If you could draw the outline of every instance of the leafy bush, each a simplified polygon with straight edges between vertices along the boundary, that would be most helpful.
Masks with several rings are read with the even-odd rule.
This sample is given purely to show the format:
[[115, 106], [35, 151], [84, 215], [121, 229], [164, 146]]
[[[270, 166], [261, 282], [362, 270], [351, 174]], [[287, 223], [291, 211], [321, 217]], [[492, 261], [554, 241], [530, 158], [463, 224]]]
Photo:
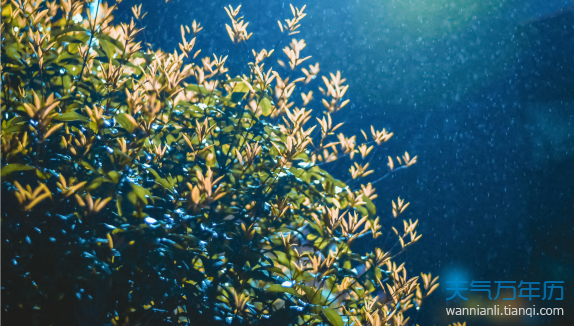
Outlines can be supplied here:
[[[351, 250], [353, 241], [364, 236], [380, 237], [382, 229], [372, 200], [377, 196], [371, 183], [354, 188], [328, 174], [320, 166], [336, 160], [354, 164], [350, 169], [353, 181], [373, 173], [363, 161], [374, 147], [388, 140], [393, 134], [371, 128], [371, 136], [358, 146], [356, 138], [334, 133], [342, 125], [333, 123], [331, 116], [349, 102], [343, 98], [348, 87], [339, 72], [323, 78], [322, 102], [326, 110], [316, 125], [309, 105], [314, 93], [301, 94], [303, 108], [292, 107], [296, 85], [311, 83], [319, 73], [319, 64], [301, 70], [305, 76], [291, 81], [272, 69], [263, 70], [273, 51], [256, 52], [244, 76], [226, 77], [225, 56], [196, 60], [195, 35], [203, 28], [194, 21], [192, 28], [182, 26], [180, 52], [153, 51], [135, 40], [142, 6], [132, 8], [136, 21], [112, 25], [115, 6], [72, 0], [56, 2], [19, 0], [2, 2], [2, 314], [4, 322], [31, 325], [155, 325], [179, 323], [192, 325], [245, 324], [270, 325], [296, 324], [301, 325], [406, 325], [405, 314], [439, 285], [430, 275], [408, 278], [404, 264], [396, 265], [394, 257], [420, 238], [415, 229], [417, 222], [405, 221], [402, 233], [393, 227], [398, 247], [378, 248], [363, 256]], [[251, 35], [238, 9], [225, 8], [232, 22], [227, 28], [233, 43], [244, 43]], [[305, 41], [295, 39], [283, 50], [289, 59], [278, 63], [294, 73], [306, 58], [299, 57]], [[280, 25], [284, 34], [294, 35], [305, 13], [292, 7], [293, 18]], [[417, 162], [406, 153], [402, 158], [389, 159], [389, 174]], [[395, 218], [409, 205], [400, 199], [392, 204]]]

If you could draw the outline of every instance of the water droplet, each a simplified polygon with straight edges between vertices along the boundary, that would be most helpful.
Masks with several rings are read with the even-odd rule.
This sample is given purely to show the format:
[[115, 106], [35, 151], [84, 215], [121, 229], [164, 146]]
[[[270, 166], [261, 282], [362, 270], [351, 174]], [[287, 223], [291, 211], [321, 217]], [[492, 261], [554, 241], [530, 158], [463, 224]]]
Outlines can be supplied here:
[[286, 287], [292, 287], [294, 284], [295, 283], [290, 281], [286, 281], [282, 283], [281, 286]]
[[157, 220], [153, 218], [149, 217], [146, 217], [145, 220], [145, 222], [149, 224], [153, 224], [157, 222]]

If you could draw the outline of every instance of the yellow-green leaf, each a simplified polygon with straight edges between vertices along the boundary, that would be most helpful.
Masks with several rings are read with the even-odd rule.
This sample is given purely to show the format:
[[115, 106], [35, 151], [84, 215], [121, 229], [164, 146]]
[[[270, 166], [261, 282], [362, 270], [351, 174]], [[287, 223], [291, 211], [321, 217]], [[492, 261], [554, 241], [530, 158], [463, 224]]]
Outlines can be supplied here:
[[122, 113], [121, 113], [116, 116], [116, 119], [120, 124], [123, 128], [131, 133], [133, 133], [135, 126], [130, 118], [128, 118], [126, 114]]
[[13, 164], [11, 164], [7, 165], [1, 169], [1, 177], [4, 177], [13, 172], [19, 171], [30, 170], [34, 169], [34, 167], [23, 164], [17, 163]]
[[322, 310], [323, 314], [327, 317], [328, 321], [334, 326], [343, 326], [344, 324], [342, 318], [337, 311], [331, 308], [323, 307]]
[[260, 105], [262, 109], [262, 114], [265, 116], [269, 116], [272, 112], [273, 111], [273, 107], [269, 99], [265, 97], [260, 101]]

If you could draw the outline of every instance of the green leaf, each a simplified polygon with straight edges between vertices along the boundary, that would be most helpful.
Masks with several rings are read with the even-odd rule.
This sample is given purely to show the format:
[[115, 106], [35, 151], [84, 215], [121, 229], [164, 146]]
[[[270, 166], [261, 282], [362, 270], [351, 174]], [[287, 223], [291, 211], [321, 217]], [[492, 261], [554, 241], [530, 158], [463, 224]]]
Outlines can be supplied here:
[[324, 297], [321, 293], [321, 289], [319, 289], [315, 290], [315, 288], [308, 286], [303, 285], [301, 288], [305, 293], [310, 304], [319, 305], [320, 305], [327, 300]]
[[12, 13], [12, 6], [8, 5], [5, 6], [2, 6], [1, 10], [3, 19], [5, 17], [10, 17]]
[[286, 276], [282, 269], [278, 267], [265, 267], [265, 271], [266, 270], [270, 273], [276, 273], [281, 275], [285, 277]]
[[241, 77], [235, 77], [231, 79], [230, 79], [224, 82], [229, 83], [235, 82], [242, 81]]
[[71, 32], [89, 32], [85, 28], [78, 25], [73, 25], [69, 27], [58, 31], [56, 31], [57, 27], [54, 27], [52, 31], [53, 32], [52, 37], [55, 38], [60, 35], [62, 35]]
[[148, 168], [147, 170], [154, 175], [156, 179], [155, 181], [163, 187], [169, 190], [173, 193], [174, 189], [173, 190], [173, 185], [169, 183], [166, 179], [161, 178], [157, 172], [153, 169], [152, 168]]
[[1, 169], [1, 177], [4, 177], [13, 172], [19, 171], [30, 170], [34, 169], [34, 167], [23, 164], [17, 163], [15, 164], [11, 164], [7, 165]]
[[376, 213], [376, 207], [370, 198], [366, 196], [361, 197], [366, 204], [366, 207], [368, 210], [370, 214], [375, 215]]
[[294, 287], [284, 287], [279, 284], [274, 284], [270, 286], [266, 291], [271, 292], [275, 292], [293, 294], [291, 295], [299, 296]]
[[209, 152], [205, 155], [206, 162], [206, 166], [213, 168], [213, 167], [217, 167], [217, 159], [214, 147], [212, 147]]
[[98, 171], [87, 162], [82, 160], [79, 164], [83, 166], [85, 168], [91, 171], [96, 172]]
[[354, 208], [362, 215], [360, 216], [365, 216], [369, 215], [369, 213], [368, 209], [364, 206], [358, 206]]
[[116, 120], [120, 123], [122, 127], [128, 131], [128, 132], [133, 133], [135, 126], [131, 120], [123, 113], [121, 113], [116, 116]]
[[99, 40], [100, 46], [102, 50], [106, 55], [107, 57], [112, 58], [115, 53], [115, 49], [113, 44], [107, 41], [102, 39], [103, 40]]
[[323, 314], [327, 317], [328, 321], [334, 326], [343, 326], [344, 324], [342, 318], [337, 311], [331, 308], [323, 307], [322, 310]]
[[84, 43], [83, 41], [78, 39], [75, 37], [71, 35], [62, 35], [57, 38], [59, 42], [77, 43]]
[[247, 93], [241, 92], [233, 92], [231, 96], [231, 101], [234, 103], [238, 103], [244, 98]]
[[[315, 224], [317, 223], [313, 220], [309, 220], [308, 225], [309, 225], [322, 236], [323, 236], [323, 233], [322, 226]], [[308, 240], [312, 240], [314, 239], [310, 239]]]
[[262, 109], [262, 113], [264, 116], [268, 116], [272, 113], [273, 107], [270, 101], [267, 97], [265, 97], [260, 101], [260, 105]]
[[133, 191], [128, 194], [128, 198], [133, 205], [137, 205], [137, 199], [140, 199], [146, 206], [148, 202], [146, 195], [150, 198], [152, 197], [150, 191], [145, 188], [139, 185], [132, 183], [131, 184]]
[[100, 33], [98, 33], [94, 35], [98, 40], [102, 41], [103, 40], [110, 43], [116, 47], [121, 51], [124, 51], [124, 47], [122, 43], [118, 40], [113, 38], [110, 36], [106, 34]]
[[317, 239], [314, 244], [319, 250], [323, 250], [329, 243], [329, 241], [323, 241], [323, 238], [317, 238]]
[[66, 58], [58, 60], [58, 64], [63, 65], [78, 65], [82, 64], [82, 62], [76, 58]]
[[241, 82], [236, 84], [233, 90], [233, 93], [245, 93], [249, 92], [249, 87], [243, 82]]
[[222, 129], [222, 131], [224, 134], [229, 133], [235, 129], [237, 127], [234, 125], [230, 125]]
[[108, 172], [108, 178], [114, 183], [120, 182], [119, 181], [119, 176], [120, 176], [118, 172], [116, 171], [112, 171]]
[[117, 63], [125, 65], [129, 67], [137, 69], [141, 69], [140, 67], [135, 65], [129, 61], [130, 60], [116, 58], [112, 60], [112, 61], [115, 65], [117, 60]]
[[88, 191], [90, 191], [99, 188], [104, 180], [105, 180], [104, 177], [96, 177], [85, 190]]
[[274, 252], [277, 257], [277, 261], [282, 265], [288, 267], [292, 266], [290, 261], [287, 257], [285, 253], [277, 250], [274, 251]]
[[36, 173], [39, 178], [46, 180], [50, 177], [50, 175], [41, 171], [40, 169], [36, 169]]
[[64, 89], [70, 89], [71, 85], [71, 77], [69, 75], [65, 75], [64, 77], [63, 75], [62, 81], [63, 85], [62, 85]]
[[307, 236], [307, 240], [312, 241], [318, 238], [318, 236], [314, 234], [310, 233]]
[[118, 195], [117, 198], [116, 202], [116, 206], [118, 211], [118, 216], [122, 217], [122, 212], [121, 208], [122, 200], [123, 200], [121, 195]]
[[189, 91], [191, 91], [203, 94], [204, 95], [209, 94], [209, 91], [203, 86], [199, 86], [195, 84], [188, 84], [185, 89]]
[[22, 46], [21, 44], [17, 43], [12, 43], [7, 45], [3, 44], [2, 43], [2, 47], [8, 57], [13, 60], [15, 64], [20, 63], [20, 56], [19, 51]]
[[243, 82], [238, 82], [233, 89], [231, 96], [231, 100], [233, 103], [237, 103], [241, 101], [249, 91], [249, 87]]
[[175, 140], [176, 142], [176, 138], [171, 134], [168, 134], [166, 137], [166, 141], [168, 146], [172, 146], [171, 145]]
[[71, 112], [66, 112], [60, 115], [55, 116], [54, 119], [60, 121], [81, 121], [86, 122], [90, 120], [86, 117], [81, 115], [74, 111], [69, 111]]
[[344, 262], [343, 267], [345, 269], [351, 269], [351, 261], [348, 261], [348, 260]]

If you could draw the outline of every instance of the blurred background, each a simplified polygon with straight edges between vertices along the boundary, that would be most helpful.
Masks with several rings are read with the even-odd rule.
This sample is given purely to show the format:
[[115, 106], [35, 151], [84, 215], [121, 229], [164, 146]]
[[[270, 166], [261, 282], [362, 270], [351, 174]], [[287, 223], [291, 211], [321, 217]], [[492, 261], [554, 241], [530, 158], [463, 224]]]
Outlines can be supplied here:
[[[401, 222], [392, 218], [390, 201], [400, 196], [412, 204], [402, 217], [418, 219], [422, 240], [397, 259], [406, 261], [410, 275], [428, 272], [440, 276], [441, 286], [412, 317], [412, 325], [447, 325], [456, 321], [467, 321], [467, 325], [574, 325], [574, 224], [574, 13], [572, 0], [323, 0], [290, 2], [299, 8], [307, 4], [300, 34], [288, 37], [280, 33], [277, 21], [292, 17], [288, 2], [259, 0], [239, 1], [144, 1], [142, 11], [148, 13], [141, 23], [147, 28], [140, 39], [170, 53], [181, 42], [180, 24], [190, 25], [194, 19], [205, 28], [198, 36], [195, 49], [203, 49], [196, 61], [206, 56], [229, 55], [226, 66], [232, 76], [246, 72], [246, 62], [252, 60], [251, 49], [277, 49], [272, 61], [287, 58], [281, 51], [294, 38], [305, 39], [307, 45], [301, 56], [313, 56], [300, 67], [320, 62], [321, 76], [339, 70], [350, 86], [347, 96], [352, 103], [333, 117], [346, 123], [344, 129], [360, 136], [360, 128], [368, 130], [371, 124], [394, 132], [395, 136], [375, 152], [371, 165], [377, 171], [371, 176], [373, 181], [387, 172], [387, 155], [418, 154], [418, 163], [377, 184], [377, 206], [384, 228]], [[469, 293], [470, 301], [446, 300], [452, 293], [445, 282], [454, 280], [537, 282], [565, 281], [563, 301], [541, 299], [494, 302], [477, 292]], [[514, 307], [563, 308], [566, 316], [497, 318], [484, 316], [458, 318], [446, 315], [445, 307], [474, 307], [489, 307], [496, 304], [510, 304]], [[253, 35], [245, 45], [233, 45], [224, 29], [229, 20], [223, 8], [231, 3], [234, 8], [239, 5]], [[124, 0], [116, 17], [126, 22], [132, 15], [130, 7], [140, 1]], [[318, 99], [322, 80], [318, 78], [308, 85]], [[367, 251], [384, 240], [359, 243]], [[322, 104], [316, 98], [309, 107], [322, 111]], [[331, 167], [337, 177], [346, 180], [349, 175]], [[287, 72], [275, 63], [272, 67], [285, 76]], [[297, 94], [296, 106], [302, 101]]]

